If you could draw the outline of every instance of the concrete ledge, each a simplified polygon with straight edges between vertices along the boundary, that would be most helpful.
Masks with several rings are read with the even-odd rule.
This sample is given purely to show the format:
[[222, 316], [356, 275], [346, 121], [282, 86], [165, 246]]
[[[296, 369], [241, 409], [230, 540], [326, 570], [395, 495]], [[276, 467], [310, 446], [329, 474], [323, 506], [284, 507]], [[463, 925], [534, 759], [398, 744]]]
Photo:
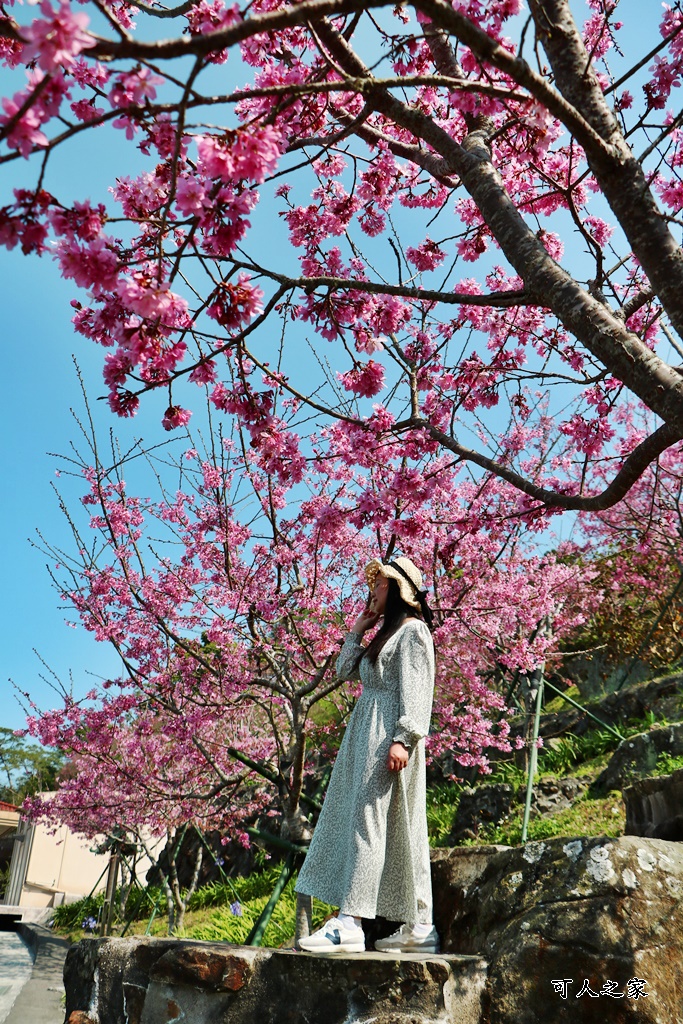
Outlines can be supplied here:
[[29, 947], [34, 957], [34, 963], [31, 976], [19, 993], [6, 1020], [6, 1024], [60, 1024], [64, 1019], [64, 1008], [62, 1003], [63, 987], [63, 968], [69, 946], [67, 941], [56, 936], [46, 927], [21, 921], [16, 930]]
[[18, 918], [22, 921], [29, 923], [40, 924], [46, 924], [54, 913], [54, 908], [50, 907], [29, 907], [0, 903], [0, 918], [4, 916], [12, 916]]
[[307, 953], [182, 940], [138, 938], [83, 940], [70, 949], [65, 967], [67, 999], [66, 1021], [70, 1024], [167, 1024], [179, 1020], [200, 1024], [344, 1024], [478, 1024], [483, 1021], [482, 1003], [486, 980], [487, 963], [480, 956], [360, 954], [325, 956]]

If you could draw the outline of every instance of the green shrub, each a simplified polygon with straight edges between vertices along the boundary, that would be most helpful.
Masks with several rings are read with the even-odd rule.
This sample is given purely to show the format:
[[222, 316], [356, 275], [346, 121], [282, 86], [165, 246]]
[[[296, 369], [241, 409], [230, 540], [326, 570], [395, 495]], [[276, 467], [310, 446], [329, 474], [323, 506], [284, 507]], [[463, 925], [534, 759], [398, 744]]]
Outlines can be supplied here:
[[664, 752], [659, 755], [657, 761], [655, 768], [650, 775], [657, 777], [670, 774], [678, 770], [683, 769], [683, 756], [674, 756]]
[[88, 896], [67, 905], [63, 905], [55, 908], [53, 921], [56, 928], [66, 930], [72, 930], [81, 927], [83, 921], [92, 918], [98, 920], [104, 900], [104, 892]]
[[595, 729], [581, 736], [576, 736], [570, 733], [564, 736], [551, 746], [545, 746], [539, 750], [538, 767], [540, 774], [549, 774], [564, 775], [578, 765], [584, 764], [617, 748], [622, 740], [606, 729]]
[[442, 845], [447, 839], [452, 827], [460, 797], [461, 787], [455, 783], [450, 782], [432, 786], [427, 791], [427, 802], [426, 806], [428, 830], [431, 845], [436, 846]]
[[478, 778], [475, 784], [480, 783], [507, 784], [512, 785], [515, 791], [526, 781], [526, 773], [523, 768], [519, 766], [512, 761], [497, 761], [492, 766], [492, 770], [491, 774]]

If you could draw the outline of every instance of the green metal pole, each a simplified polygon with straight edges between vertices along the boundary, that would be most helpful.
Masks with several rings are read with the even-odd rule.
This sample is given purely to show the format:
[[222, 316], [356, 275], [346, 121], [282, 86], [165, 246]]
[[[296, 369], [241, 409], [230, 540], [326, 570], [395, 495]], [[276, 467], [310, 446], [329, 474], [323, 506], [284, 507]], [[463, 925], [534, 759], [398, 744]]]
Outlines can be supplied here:
[[245, 945], [260, 946], [266, 929], [269, 923], [276, 905], [291, 876], [294, 866], [296, 853], [290, 852], [285, 861], [278, 880], [268, 901], [245, 941]]
[[533, 790], [533, 782], [537, 765], [537, 742], [539, 733], [544, 679], [544, 671], [542, 667], [535, 671], [537, 683], [534, 720], [533, 724], [525, 804], [521, 840], [522, 844], [526, 843]]
[[581, 711], [605, 729], [613, 734], [621, 741], [625, 738], [617, 729], [602, 721], [585, 707], [580, 704], [572, 698], [551, 683], [546, 680], [545, 685], [547, 686], [569, 703]]
[[305, 854], [307, 851], [307, 846], [294, 844], [287, 840], [268, 832], [254, 827], [248, 826], [243, 830], [255, 838], [260, 839], [268, 844], [280, 849], [282, 849], [294, 854]]
[[152, 913], [145, 930], [145, 935], [149, 935], [154, 921], [158, 911], [159, 905], [163, 897], [163, 891], [158, 897], [153, 907]]

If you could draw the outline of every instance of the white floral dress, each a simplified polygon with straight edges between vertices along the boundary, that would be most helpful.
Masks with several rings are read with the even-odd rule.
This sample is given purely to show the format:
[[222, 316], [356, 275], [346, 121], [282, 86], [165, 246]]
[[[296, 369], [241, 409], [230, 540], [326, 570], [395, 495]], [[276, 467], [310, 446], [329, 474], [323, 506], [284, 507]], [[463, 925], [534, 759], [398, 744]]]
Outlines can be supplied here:
[[[423, 621], [412, 617], [386, 642], [373, 666], [366, 657], [355, 667], [361, 648], [359, 635], [348, 633], [337, 661], [337, 674], [343, 679], [360, 678], [364, 688], [352, 713], [335, 762], [323, 807], [295, 890], [311, 895], [340, 908], [343, 912], [370, 919], [378, 915], [397, 922], [432, 924], [432, 907], [430, 867], [426, 814], [425, 737], [429, 730], [434, 684], [434, 651], [430, 632]], [[388, 750], [394, 740], [403, 743], [411, 753], [407, 767], [399, 772], [390, 772], [386, 765]]]

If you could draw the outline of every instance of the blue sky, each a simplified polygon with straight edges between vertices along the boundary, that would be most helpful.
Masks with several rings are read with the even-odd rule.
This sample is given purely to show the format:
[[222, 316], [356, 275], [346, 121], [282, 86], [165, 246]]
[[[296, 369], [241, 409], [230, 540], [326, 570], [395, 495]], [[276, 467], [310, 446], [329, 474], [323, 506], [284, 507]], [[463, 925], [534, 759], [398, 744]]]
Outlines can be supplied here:
[[[49, 672], [33, 652], [34, 647], [68, 689], [72, 675], [77, 696], [89, 688], [94, 679], [116, 674], [116, 656], [106, 645], [96, 644], [82, 628], [74, 630], [64, 625], [65, 612], [45, 570], [46, 557], [30, 545], [38, 529], [55, 545], [68, 544], [70, 535], [51, 485], [66, 488], [72, 502], [83, 489], [54, 474], [64, 464], [48, 452], [67, 453], [78, 432], [69, 410], [82, 411], [82, 401], [71, 358], [73, 352], [79, 362], [102, 437], [112, 426], [124, 444], [143, 435], [147, 444], [166, 436], [159, 425], [165, 404], [164, 395], [148, 396], [141, 412], [133, 421], [114, 420], [105, 403], [96, 400], [104, 391], [101, 378], [103, 351], [72, 331], [70, 299], [78, 292], [72, 282], [61, 281], [57, 267], [50, 258], [23, 257], [20, 252], [0, 249], [0, 292], [2, 299], [3, 372], [0, 381], [0, 410], [4, 443], [0, 450], [0, 468], [4, 494], [0, 509], [0, 541], [2, 545], [3, 585], [0, 595], [0, 725], [20, 729], [25, 720], [9, 679], [44, 708], [60, 703], [48, 684]], [[130, 146], [120, 147], [117, 132], [104, 129], [81, 136], [82, 142], [52, 157], [49, 187], [62, 196], [103, 198], [117, 175], [134, 173]], [[634, 32], [650, 34], [654, 42], [661, 9], [657, 0], [622, 0], [624, 21], [633, 19]], [[286, 237], [271, 207], [256, 218], [256, 244], [271, 248]], [[0, 168], [0, 206], [11, 200], [11, 187], [25, 182], [27, 164], [22, 160]]]
[[[72, 285], [61, 281], [50, 260], [26, 259], [0, 249], [0, 287], [3, 297], [4, 360], [0, 389], [3, 445], [0, 450], [0, 472], [4, 495], [0, 508], [0, 535], [2, 547], [3, 584], [0, 602], [0, 724], [14, 728], [23, 726], [23, 713], [16, 701], [9, 677], [43, 707], [54, 706], [56, 698], [39, 676], [46, 671], [33, 651], [35, 647], [68, 686], [71, 669], [79, 692], [88, 687], [86, 673], [108, 674], [115, 671], [115, 657], [104, 645], [94, 643], [83, 629], [75, 632], [64, 625], [64, 610], [45, 570], [46, 557], [29, 544], [38, 528], [54, 544], [69, 543], [69, 534], [51, 484], [63, 485], [73, 494], [84, 490], [55, 475], [61, 463], [47, 452], [67, 452], [78, 431], [68, 410], [82, 411], [82, 400], [70, 353], [77, 355], [91, 398], [103, 393], [101, 374], [102, 353], [84, 339], [74, 335], [70, 322]], [[134, 423], [116, 423], [117, 433], [125, 436], [159, 429], [159, 418], [149, 406]], [[103, 432], [112, 420], [103, 403], [92, 401]]]

